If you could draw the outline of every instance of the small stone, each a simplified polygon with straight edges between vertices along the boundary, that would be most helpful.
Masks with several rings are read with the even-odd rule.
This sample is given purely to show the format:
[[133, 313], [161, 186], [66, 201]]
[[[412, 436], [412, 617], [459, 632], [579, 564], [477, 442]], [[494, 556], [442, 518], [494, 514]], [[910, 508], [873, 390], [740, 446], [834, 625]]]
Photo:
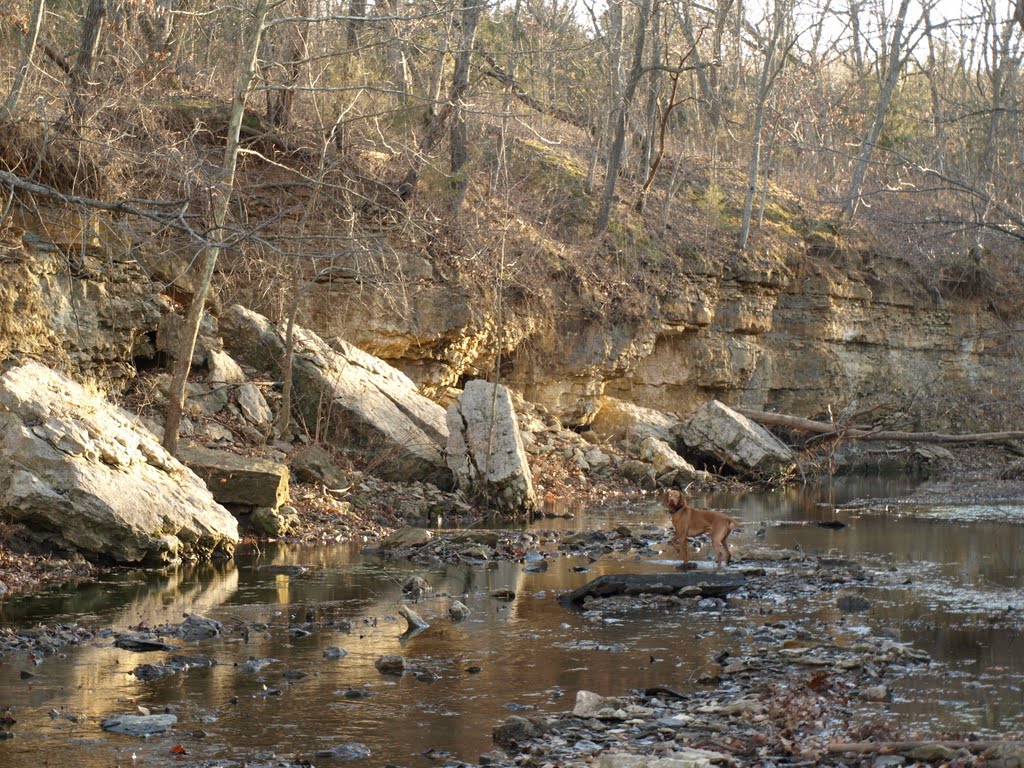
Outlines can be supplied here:
[[258, 387], [249, 381], [239, 387], [237, 397], [238, 405], [245, 419], [258, 427], [269, 425], [273, 420], [273, 414]]
[[420, 576], [413, 576], [403, 585], [402, 590], [403, 594], [417, 599], [431, 590], [429, 583], [425, 579]]
[[399, 655], [385, 655], [378, 658], [375, 662], [375, 666], [380, 673], [385, 674], [395, 674], [400, 675], [409, 669], [409, 665], [406, 659]]
[[537, 719], [513, 715], [493, 729], [492, 736], [494, 743], [500, 746], [517, 747], [524, 742], [542, 736], [545, 730]]
[[839, 598], [837, 602], [837, 606], [839, 610], [848, 613], [860, 613], [868, 611], [872, 604], [866, 599], [862, 597], [854, 595], [848, 595]]
[[864, 701], [875, 702], [886, 702], [890, 700], [890, 692], [887, 686], [882, 684], [869, 687], [863, 689], [858, 692], [857, 697]]
[[327, 750], [319, 750], [314, 753], [315, 757], [323, 759], [352, 760], [369, 758], [371, 755], [371, 750], [362, 743], [354, 742], [337, 746]]
[[576, 698], [576, 703], [573, 710], [573, 715], [577, 717], [586, 718], [590, 718], [597, 717], [599, 712], [608, 708], [613, 707], [618, 703], [617, 699], [605, 697], [593, 692], [584, 690], [578, 690]]
[[207, 354], [208, 381], [212, 383], [231, 384], [240, 384], [246, 381], [245, 375], [238, 363], [227, 353], [219, 350], [212, 350]]

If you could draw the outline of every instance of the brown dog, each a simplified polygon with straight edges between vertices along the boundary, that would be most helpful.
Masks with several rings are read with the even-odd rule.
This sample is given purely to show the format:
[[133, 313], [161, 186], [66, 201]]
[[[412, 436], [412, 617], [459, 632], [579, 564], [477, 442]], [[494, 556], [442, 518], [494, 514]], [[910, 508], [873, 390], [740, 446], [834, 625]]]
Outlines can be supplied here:
[[731, 563], [731, 554], [726, 541], [731, 531], [743, 523], [719, 511], [693, 507], [686, 504], [686, 497], [682, 491], [674, 489], [666, 492], [662, 498], [662, 502], [668, 509], [677, 539], [677, 545], [685, 563], [689, 562], [688, 555], [687, 538], [710, 532], [712, 547], [716, 555], [716, 567], [720, 567], [724, 556], [726, 565]]

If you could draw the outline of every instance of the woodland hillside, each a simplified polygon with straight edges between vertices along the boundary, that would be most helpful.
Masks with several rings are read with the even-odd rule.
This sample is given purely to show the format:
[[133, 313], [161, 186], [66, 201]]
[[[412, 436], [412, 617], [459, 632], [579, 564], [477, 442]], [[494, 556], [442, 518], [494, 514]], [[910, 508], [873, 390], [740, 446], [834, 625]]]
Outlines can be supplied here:
[[[1003, 2], [863, 1], [836, 3], [651, 0], [368, 3], [364, 0], [246, 0], [231, 5], [206, 0], [14, 0], [0, 12], [0, 226], [9, 245], [41, 227], [59, 232], [68, 276], [102, 281], [113, 260], [135, 263], [173, 308], [243, 303], [281, 321], [297, 320], [327, 335], [341, 335], [398, 365], [434, 396], [472, 376], [505, 375], [562, 406], [566, 422], [585, 423], [593, 409], [578, 402], [610, 382], [615, 393], [662, 408], [679, 400], [683, 380], [662, 396], [650, 382], [621, 378], [641, 358], [657, 357], [661, 336], [635, 342], [652, 326], [703, 329], [705, 294], [724, 285], [751, 286], [777, 300], [819, 281], [828, 302], [898, 294], [905, 331], [924, 307], [958, 315], [1000, 359], [1019, 365], [1024, 227], [1021, 96], [1022, 29]], [[835, 396], [826, 365], [810, 400], [787, 398], [788, 384], [760, 384], [735, 347], [773, 327], [740, 311], [728, 331], [745, 337], [725, 351], [743, 382], [709, 375], [697, 383], [705, 393], [815, 416]], [[1017, 418], [1021, 405], [1005, 375], [981, 375], [991, 400], [973, 423]], [[578, 337], [593, 347], [571, 373], [529, 360], [557, 356], [565, 339]], [[148, 358], [143, 328], [103, 375], [117, 379]], [[675, 320], [671, 302], [683, 275], [702, 279]], [[859, 322], [886, 336], [886, 307]], [[859, 374], [863, 386], [901, 388], [906, 382]], [[548, 384], [572, 378], [573, 405]], [[862, 328], [843, 342], [882, 344]], [[17, 351], [15, 323], [8, 323], [6, 351]], [[600, 387], [579, 372], [603, 366]], [[8, 300], [11, 318], [30, 309]]]

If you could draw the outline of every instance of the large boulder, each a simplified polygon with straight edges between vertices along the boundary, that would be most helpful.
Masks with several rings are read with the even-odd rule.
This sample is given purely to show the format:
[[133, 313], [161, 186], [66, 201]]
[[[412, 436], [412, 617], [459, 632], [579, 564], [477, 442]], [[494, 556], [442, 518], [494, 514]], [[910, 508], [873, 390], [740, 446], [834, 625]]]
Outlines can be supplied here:
[[30, 362], [10, 369], [0, 376], [0, 517], [24, 526], [30, 533], [57, 547], [77, 550], [89, 558], [125, 563], [156, 564], [230, 554], [238, 540], [237, 520], [215, 501], [202, 480], [166, 452], [151, 434], [135, 422], [130, 415], [70, 379], [38, 363]]
[[457, 402], [449, 406], [447, 415], [449, 432], [447, 460], [458, 486], [469, 497], [486, 504], [489, 508], [516, 515], [532, 515], [537, 507], [536, 496], [510, 393], [506, 387], [479, 380], [469, 381]]
[[[444, 451], [448, 438], [444, 409], [419, 393], [411, 380], [395, 368], [341, 340], [328, 343], [315, 334], [301, 327], [294, 327], [293, 395], [295, 412], [310, 431], [326, 435], [344, 449], [353, 448], [371, 460], [373, 472], [386, 480], [424, 480], [446, 489], [452, 486], [452, 475], [445, 463]], [[285, 354], [284, 331], [256, 313], [235, 304], [221, 318], [220, 325], [226, 347], [240, 361], [259, 370], [279, 371]]]
[[648, 463], [653, 467], [657, 485], [665, 487], [678, 486], [684, 486], [693, 481], [710, 479], [708, 473], [696, 469], [665, 442], [650, 435], [639, 442], [638, 449], [640, 459]]
[[646, 438], [651, 437], [666, 443], [674, 442], [672, 431], [679, 423], [677, 418], [661, 411], [636, 405], [616, 398], [606, 396], [602, 398], [600, 407], [591, 425], [593, 430], [603, 439], [611, 441], [639, 442]]
[[693, 452], [712, 457], [740, 472], [764, 476], [785, 476], [796, 468], [796, 458], [792, 450], [765, 429], [717, 400], [712, 400], [699, 407], [692, 416], [675, 429], [676, 436]]

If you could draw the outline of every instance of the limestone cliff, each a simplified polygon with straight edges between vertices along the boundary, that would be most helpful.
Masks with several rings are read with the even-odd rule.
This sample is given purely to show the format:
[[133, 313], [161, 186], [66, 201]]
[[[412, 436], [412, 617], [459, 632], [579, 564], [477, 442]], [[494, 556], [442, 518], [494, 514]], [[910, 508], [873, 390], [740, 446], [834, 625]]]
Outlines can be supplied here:
[[[506, 314], [504, 378], [529, 400], [545, 405], [569, 424], [589, 424], [606, 394], [652, 408], [685, 414], [712, 397], [730, 404], [809, 416], [827, 412], [899, 414], [910, 427], [973, 429], [999, 421], [1001, 404], [1020, 402], [1019, 380], [1024, 368], [1024, 322], [1002, 318], [986, 301], [941, 298], [908, 275], [897, 261], [877, 260], [870, 272], [844, 270], [820, 261], [801, 270], [679, 271], [666, 293], [653, 297], [649, 319], [618, 319], [595, 313], [571, 296], [554, 316]], [[325, 335], [341, 335], [392, 361], [423, 386], [437, 389], [492, 366], [498, 328], [492, 301], [430, 280], [413, 286], [401, 311], [366, 300], [355, 310], [356, 295], [336, 284], [318, 295], [304, 320]], [[332, 313], [339, 300], [350, 309]]]
[[[605, 393], [644, 406], [684, 414], [712, 397], [730, 404], [811, 416], [832, 412], [902, 414], [902, 426], [957, 430], [1000, 425], [1007, 403], [1020, 405], [1019, 381], [1024, 370], [1024, 322], [1000, 315], [985, 298], [957, 299], [927, 290], [898, 260], [875, 256], [869, 266], [850, 267], [821, 257], [722, 265], [671, 256], [671, 276], [643, 296], [644, 312], [620, 313], [598, 306], [575, 276], [546, 279], [547, 304], [505, 294], [493, 284], [440, 273], [427, 255], [409, 248], [373, 268], [392, 281], [385, 291], [366, 277], [375, 274], [363, 264], [360, 280], [343, 275], [327, 282], [311, 282], [302, 292], [299, 322], [327, 339], [342, 338], [396, 365], [432, 397], [492, 371], [500, 351], [503, 381], [554, 412], [567, 424], [586, 425], [592, 420]], [[176, 310], [165, 281], [150, 280], [153, 259], [132, 243], [131, 236], [101, 217], [89, 220], [48, 215], [22, 218], [8, 229], [0, 257], [0, 358], [37, 358], [86, 375], [115, 380], [131, 375], [133, 360], [154, 358], [159, 320]]]

